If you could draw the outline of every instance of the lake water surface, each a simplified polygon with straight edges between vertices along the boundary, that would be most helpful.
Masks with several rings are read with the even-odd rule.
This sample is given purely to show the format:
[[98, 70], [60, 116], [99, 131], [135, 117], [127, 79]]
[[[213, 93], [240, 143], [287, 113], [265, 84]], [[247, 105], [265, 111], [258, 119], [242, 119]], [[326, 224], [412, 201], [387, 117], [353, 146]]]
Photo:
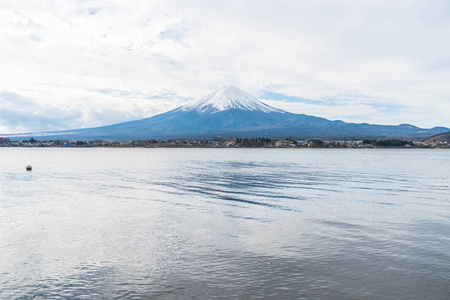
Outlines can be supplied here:
[[[80, 149], [0, 148], [0, 299], [450, 299], [450, 150], [279, 149]], [[34, 166], [32, 173], [25, 170], [27, 164]]]

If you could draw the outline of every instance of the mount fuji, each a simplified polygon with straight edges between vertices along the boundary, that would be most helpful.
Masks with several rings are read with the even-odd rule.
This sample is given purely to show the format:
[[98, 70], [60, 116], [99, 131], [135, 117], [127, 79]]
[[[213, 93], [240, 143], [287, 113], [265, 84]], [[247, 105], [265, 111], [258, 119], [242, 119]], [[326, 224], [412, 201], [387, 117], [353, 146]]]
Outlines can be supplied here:
[[429, 129], [424, 129], [408, 124], [404, 124], [396, 126], [347, 123], [340, 121], [333, 121], [323, 118], [300, 114], [290, 113], [268, 105], [256, 99], [238, 88], [231, 86], [226, 86], [202, 98], [167, 112], [148, 118], [106, 126], [65, 131], [20, 135], [45, 138], [74, 139], [86, 140], [97, 139], [114, 140], [184, 138], [244, 137], [254, 137], [258, 136], [271, 137], [320, 138], [409, 138], [426, 137], [448, 131], [448, 128], [440, 127]]

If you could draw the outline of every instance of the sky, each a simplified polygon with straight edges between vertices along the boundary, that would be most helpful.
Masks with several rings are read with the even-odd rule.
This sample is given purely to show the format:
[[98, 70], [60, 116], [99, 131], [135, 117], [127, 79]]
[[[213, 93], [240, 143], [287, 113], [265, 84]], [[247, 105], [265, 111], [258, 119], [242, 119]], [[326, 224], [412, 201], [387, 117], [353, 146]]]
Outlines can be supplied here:
[[407, 123], [426, 128], [450, 125], [450, 1], [332, 0], [217, 0], [163, 1], [73, 0], [1, 0], [0, 5], [0, 134], [60, 130], [99, 126], [150, 117], [204, 96], [224, 86], [234, 85], [266, 103], [293, 113], [300, 113], [349, 122], [393, 125]]

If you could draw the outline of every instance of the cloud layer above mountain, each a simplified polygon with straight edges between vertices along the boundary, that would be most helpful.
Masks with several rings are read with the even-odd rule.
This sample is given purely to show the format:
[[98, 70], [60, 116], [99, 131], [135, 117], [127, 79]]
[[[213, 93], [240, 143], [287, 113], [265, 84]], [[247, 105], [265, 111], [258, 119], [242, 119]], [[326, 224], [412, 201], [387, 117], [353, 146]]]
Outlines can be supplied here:
[[237, 1], [109, 1], [103, 0], [81, 1], [3, 1], [0, 5], [0, 110], [0, 133], [65, 129], [95, 126], [148, 117], [176, 107], [191, 99], [203, 96], [225, 85], [235, 85], [273, 106], [297, 113], [303, 113], [347, 121], [389, 124], [410, 123], [424, 127], [449, 126], [450, 95], [450, 5], [448, 1]]

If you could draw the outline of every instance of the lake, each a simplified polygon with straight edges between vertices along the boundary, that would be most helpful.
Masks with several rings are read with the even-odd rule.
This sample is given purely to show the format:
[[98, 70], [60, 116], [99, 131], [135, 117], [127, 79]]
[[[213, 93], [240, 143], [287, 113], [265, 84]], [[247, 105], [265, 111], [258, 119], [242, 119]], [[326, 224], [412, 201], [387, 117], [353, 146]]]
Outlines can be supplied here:
[[[450, 299], [450, 151], [423, 149], [234, 149], [0, 148], [0, 299]], [[30, 173], [25, 170], [28, 163], [34, 167]]]

